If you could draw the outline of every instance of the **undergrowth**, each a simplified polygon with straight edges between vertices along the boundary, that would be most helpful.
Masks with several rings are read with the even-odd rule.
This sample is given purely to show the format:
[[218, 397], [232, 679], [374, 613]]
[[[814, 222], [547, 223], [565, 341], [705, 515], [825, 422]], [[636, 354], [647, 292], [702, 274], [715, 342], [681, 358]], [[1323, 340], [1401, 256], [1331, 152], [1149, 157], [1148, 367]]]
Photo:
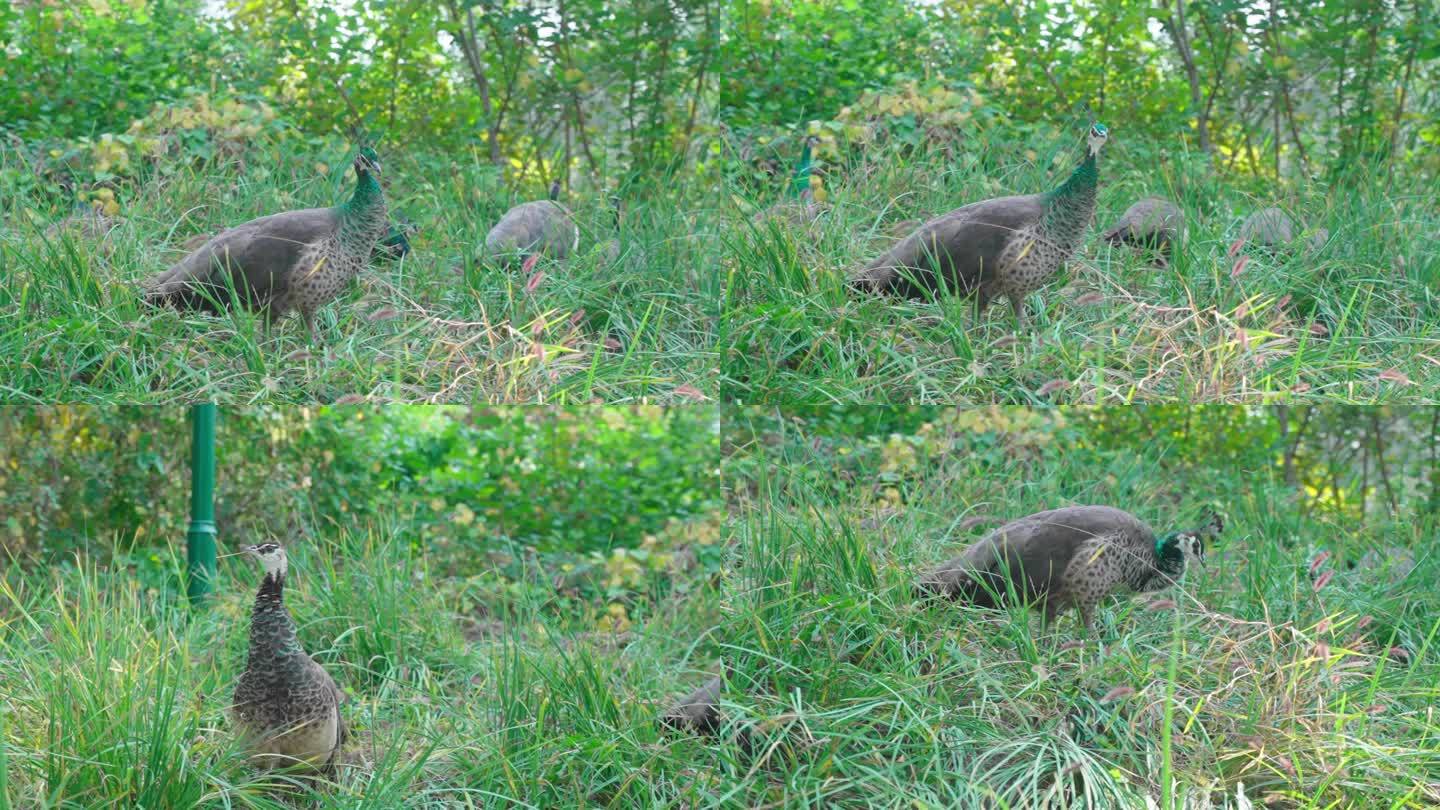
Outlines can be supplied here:
[[[304, 644], [351, 696], [344, 710], [353, 734], [336, 784], [302, 784], [286, 792], [244, 765], [224, 713], [243, 662], [247, 613], [258, 572], [225, 558], [212, 609], [190, 613], [165, 585], [145, 585], [123, 566], [101, 569], [83, 559], [48, 570], [7, 570], [0, 595], [1, 781], [13, 806], [479, 807], [484, 806], [864, 806], [1055, 807], [1228, 807], [1242, 782], [1249, 798], [1287, 807], [1428, 807], [1440, 800], [1436, 576], [1433, 514], [1356, 522], [1307, 506], [1269, 470], [1177, 464], [1158, 449], [1061, 448], [1019, 419], [996, 432], [941, 422], [900, 435], [860, 437], [754, 421], [733, 419], [727, 467], [731, 505], [724, 568], [674, 566], [667, 585], [633, 597], [612, 623], [603, 596], [586, 607], [563, 594], [563, 583], [518, 591], [503, 612], [482, 616], [432, 553], [395, 526], [296, 541], [287, 596]], [[1203, 570], [1191, 571], [1177, 589], [1111, 603], [1089, 637], [1067, 616], [1050, 636], [1025, 609], [997, 612], [913, 600], [913, 577], [1006, 519], [1061, 504], [1120, 504], [1161, 529], [1186, 524], [1210, 504], [1224, 508], [1230, 523]], [[728, 724], [716, 739], [662, 732], [656, 721], [668, 704], [723, 666], [729, 668], [722, 703]], [[536, 587], [556, 572], [535, 571]]]

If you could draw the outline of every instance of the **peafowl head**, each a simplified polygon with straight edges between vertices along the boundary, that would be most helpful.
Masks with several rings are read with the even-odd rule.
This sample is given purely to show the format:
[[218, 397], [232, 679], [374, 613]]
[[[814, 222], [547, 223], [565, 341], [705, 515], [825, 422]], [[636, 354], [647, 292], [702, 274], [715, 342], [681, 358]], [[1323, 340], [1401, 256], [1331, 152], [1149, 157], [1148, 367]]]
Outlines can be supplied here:
[[1197, 564], [1203, 567], [1205, 558], [1204, 535], [1199, 531], [1176, 531], [1165, 535], [1156, 541], [1155, 550], [1161, 570], [1172, 577], [1178, 577], [1192, 564]]
[[1091, 127], [1088, 136], [1088, 148], [1090, 156], [1097, 156], [1108, 138], [1108, 128], [1103, 124], [1096, 122]]
[[1155, 555], [1159, 560], [1159, 568], [1172, 577], [1179, 577], [1192, 562], [1198, 562], [1201, 566], [1205, 566], [1205, 541], [1219, 535], [1225, 529], [1225, 520], [1218, 509], [1209, 509], [1207, 518], [1201, 528], [1188, 530], [1184, 532], [1172, 532], [1155, 541]]
[[287, 559], [285, 551], [279, 544], [272, 542], [254, 545], [248, 545], [243, 548], [245, 552], [259, 560], [266, 575], [276, 575], [283, 577], [287, 570]]
[[377, 153], [369, 146], [360, 148], [354, 161], [354, 168], [358, 175], [363, 177], [369, 173], [377, 176], [381, 174], [381, 167]]

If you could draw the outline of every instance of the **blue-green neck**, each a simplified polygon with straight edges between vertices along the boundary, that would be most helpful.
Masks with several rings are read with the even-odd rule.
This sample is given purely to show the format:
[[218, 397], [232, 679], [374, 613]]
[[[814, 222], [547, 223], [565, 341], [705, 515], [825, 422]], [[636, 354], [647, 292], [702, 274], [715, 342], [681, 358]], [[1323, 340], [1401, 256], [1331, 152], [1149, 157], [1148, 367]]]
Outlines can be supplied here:
[[370, 213], [377, 204], [383, 202], [383, 191], [377, 179], [370, 172], [361, 172], [358, 178], [356, 187], [352, 197], [337, 208], [342, 219], [349, 219], [355, 217], [362, 217]]
[[792, 185], [792, 193], [798, 197], [810, 188], [810, 178], [812, 170], [812, 148], [807, 138], [798, 166], [795, 173]]
[[1094, 195], [1098, 180], [1098, 170], [1096, 156], [1093, 152], [1087, 152], [1087, 156], [1074, 170], [1063, 184], [1048, 194], [1050, 201], [1059, 202], [1075, 200]]

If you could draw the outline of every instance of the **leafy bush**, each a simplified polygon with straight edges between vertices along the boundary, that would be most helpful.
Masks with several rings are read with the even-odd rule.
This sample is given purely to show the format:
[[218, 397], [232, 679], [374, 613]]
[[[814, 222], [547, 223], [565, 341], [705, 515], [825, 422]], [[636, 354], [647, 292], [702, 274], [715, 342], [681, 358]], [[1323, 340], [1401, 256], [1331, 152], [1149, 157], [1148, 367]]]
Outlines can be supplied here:
[[256, 67], [248, 41], [217, 28], [204, 13], [205, 4], [197, 0], [99, 0], [75, 3], [23, 2], [0, 4], [0, 130], [9, 129], [27, 138], [94, 137], [95, 133], [124, 131], [136, 114], [162, 102], [175, 100], [206, 86], [255, 90]]
[[[462, 573], [489, 567], [489, 553], [520, 557], [533, 553], [609, 554], [613, 548], [645, 553], [647, 534], [684, 535], [676, 526], [711, 513], [718, 504], [715, 416], [709, 408], [533, 409], [350, 408], [222, 410], [218, 428], [217, 519], [223, 541], [238, 542], [264, 536], [289, 537], [387, 523], [416, 548], [422, 547]], [[100, 549], [119, 551], [166, 544], [183, 535], [187, 515], [189, 434], [185, 411], [177, 409], [51, 407], [0, 411], [0, 433], [8, 437], [0, 451], [0, 548], [37, 561]]]

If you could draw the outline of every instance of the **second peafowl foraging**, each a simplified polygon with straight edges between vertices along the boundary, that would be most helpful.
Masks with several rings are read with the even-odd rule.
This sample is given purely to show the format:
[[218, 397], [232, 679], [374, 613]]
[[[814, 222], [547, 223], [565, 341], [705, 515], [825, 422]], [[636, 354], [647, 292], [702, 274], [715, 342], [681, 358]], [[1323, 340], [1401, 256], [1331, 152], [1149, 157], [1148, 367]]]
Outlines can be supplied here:
[[507, 265], [523, 259], [523, 266], [527, 273], [542, 256], [557, 260], [563, 260], [579, 247], [579, 232], [569, 209], [559, 202], [560, 182], [556, 180], [551, 183], [548, 199], [523, 203], [508, 210], [485, 237], [485, 254]]
[[973, 203], [930, 220], [863, 269], [850, 283], [861, 291], [919, 297], [945, 289], [975, 298], [977, 317], [998, 295], [1010, 299], [1020, 329], [1025, 326], [1024, 297], [1042, 286], [1076, 251], [1093, 218], [1098, 180], [1097, 156], [1108, 138], [1108, 129], [1098, 122], [1090, 127], [1085, 155], [1068, 179], [1055, 190], [1040, 194], [999, 198]]
[[756, 213], [751, 219], [755, 224], [762, 225], [768, 222], [782, 222], [797, 226], [815, 221], [825, 209], [825, 205], [816, 199], [816, 193], [811, 179], [814, 172], [813, 150], [820, 143], [818, 136], [810, 135], [805, 138], [801, 155], [790, 184], [791, 199], [776, 203]]
[[1033, 514], [1005, 524], [970, 546], [960, 555], [924, 575], [917, 584], [919, 593], [942, 596], [989, 608], [1037, 600], [1048, 625], [1065, 609], [1077, 608], [1086, 631], [1090, 628], [1096, 607], [1108, 596], [1119, 591], [1148, 592], [1176, 583], [1191, 563], [1204, 563], [1204, 540], [1219, 534], [1224, 526], [1218, 512], [1201, 528], [1157, 536], [1153, 529], [1130, 513], [1109, 506], [1072, 506]]
[[1175, 244], [1181, 240], [1183, 233], [1183, 214], [1176, 205], [1162, 198], [1150, 197], [1142, 199], [1131, 205], [1113, 225], [1102, 234], [1102, 239], [1112, 244], [1126, 244], [1158, 251], [1161, 263], [1167, 263], [1173, 257]]

